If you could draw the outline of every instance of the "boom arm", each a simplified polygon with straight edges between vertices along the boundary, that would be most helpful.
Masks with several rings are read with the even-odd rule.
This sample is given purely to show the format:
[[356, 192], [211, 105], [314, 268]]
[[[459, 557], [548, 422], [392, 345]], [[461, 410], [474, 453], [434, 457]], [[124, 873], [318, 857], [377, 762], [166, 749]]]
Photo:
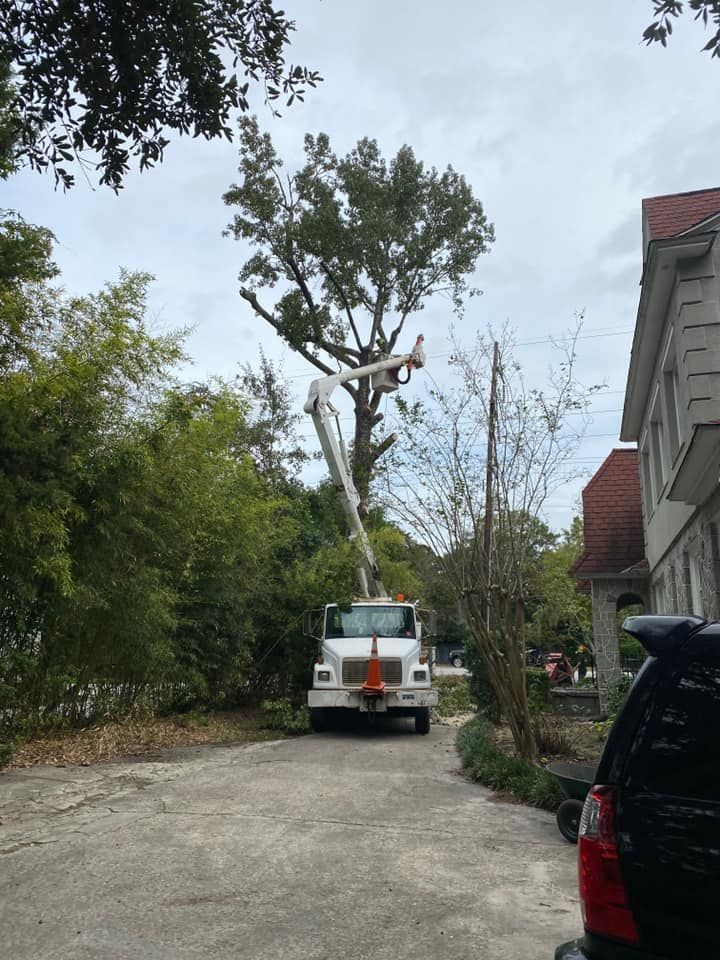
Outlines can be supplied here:
[[[371, 376], [373, 389], [388, 392], [398, 389], [398, 381], [388, 373], [406, 366], [410, 369], [424, 367], [425, 359], [422, 334], [410, 354], [387, 358], [365, 366], [349, 369], [337, 374], [314, 380], [310, 386], [304, 411], [311, 415], [332, 480], [339, 497], [350, 528], [350, 539], [358, 539], [361, 545], [363, 558], [359, 572], [360, 587], [363, 595], [375, 598], [385, 597], [386, 592], [378, 570], [377, 563], [359, 514], [360, 497], [353, 483], [347, 450], [341, 435], [337, 410], [330, 401], [330, 397], [335, 388], [345, 382]], [[337, 432], [332, 429], [331, 418], [336, 420]]]

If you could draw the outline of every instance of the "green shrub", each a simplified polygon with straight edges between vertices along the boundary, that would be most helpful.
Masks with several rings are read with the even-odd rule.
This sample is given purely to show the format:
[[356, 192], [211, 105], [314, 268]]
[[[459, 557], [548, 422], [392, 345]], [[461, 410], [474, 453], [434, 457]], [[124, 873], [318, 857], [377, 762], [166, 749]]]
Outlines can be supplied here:
[[526, 668], [526, 687], [529, 706], [531, 713], [539, 713], [551, 706], [550, 683], [549, 673], [542, 668]]
[[18, 743], [16, 740], [7, 740], [3, 741], [0, 741], [0, 768], [8, 765], [12, 760], [17, 749]]
[[617, 717], [625, 702], [634, 681], [634, 678], [623, 676], [608, 690], [608, 719], [612, 718], [613, 720]]
[[435, 712], [442, 717], [447, 717], [472, 712], [474, 708], [470, 689], [470, 685], [465, 677], [448, 676], [433, 679], [433, 686], [437, 691], [440, 698]]
[[507, 755], [496, 746], [492, 739], [492, 726], [486, 719], [478, 717], [470, 721], [459, 731], [457, 745], [463, 766], [474, 779], [495, 790], [507, 791], [525, 803], [554, 811], [563, 798], [558, 786], [547, 771], [516, 757]]
[[305, 705], [297, 708], [287, 699], [280, 699], [276, 700], [266, 700], [261, 704], [265, 715], [263, 723], [266, 729], [275, 730], [291, 733], [308, 733], [311, 729], [308, 709]]
[[594, 726], [601, 739], [605, 739], [609, 733], [628, 696], [631, 687], [634, 681], [634, 678], [623, 676], [608, 690], [608, 711], [606, 719], [598, 722]]
[[501, 715], [500, 706], [494, 691], [486, 675], [473, 641], [468, 641], [465, 647], [467, 668], [470, 672], [469, 692], [472, 702], [476, 705], [478, 713], [494, 723], [499, 722]]

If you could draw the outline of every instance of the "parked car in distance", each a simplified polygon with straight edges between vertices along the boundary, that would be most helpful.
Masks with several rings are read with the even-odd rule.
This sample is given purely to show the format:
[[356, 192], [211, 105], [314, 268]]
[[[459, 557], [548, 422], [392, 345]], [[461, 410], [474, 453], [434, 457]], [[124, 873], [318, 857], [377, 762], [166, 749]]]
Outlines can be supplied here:
[[465, 666], [466, 657], [464, 648], [449, 651], [449, 661], [452, 666], [458, 668]]
[[623, 628], [642, 643], [649, 655], [637, 676], [627, 700], [612, 729], [582, 813], [579, 832], [578, 857], [580, 896], [585, 933], [581, 939], [557, 947], [554, 960], [709, 960], [720, 957], [720, 922], [717, 917], [720, 887], [720, 622], [707, 622], [696, 617], [640, 616], [627, 619]]

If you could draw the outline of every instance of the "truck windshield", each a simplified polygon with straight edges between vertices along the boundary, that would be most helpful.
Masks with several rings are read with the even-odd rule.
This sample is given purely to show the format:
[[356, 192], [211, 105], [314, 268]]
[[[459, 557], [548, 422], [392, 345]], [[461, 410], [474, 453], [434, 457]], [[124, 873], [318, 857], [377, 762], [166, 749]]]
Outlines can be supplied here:
[[367, 637], [375, 633], [379, 637], [399, 637], [416, 638], [414, 608], [407, 606], [394, 606], [369, 605], [367, 606], [356, 606], [343, 610], [336, 606], [329, 606], [327, 610], [325, 635], [330, 638], [345, 637]]

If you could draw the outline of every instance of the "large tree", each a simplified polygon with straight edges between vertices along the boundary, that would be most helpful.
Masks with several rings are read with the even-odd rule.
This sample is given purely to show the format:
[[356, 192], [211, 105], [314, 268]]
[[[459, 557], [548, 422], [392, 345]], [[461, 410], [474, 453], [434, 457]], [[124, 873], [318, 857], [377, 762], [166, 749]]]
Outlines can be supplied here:
[[[225, 203], [238, 209], [228, 231], [257, 249], [240, 270], [241, 294], [258, 317], [270, 324], [282, 339], [326, 376], [336, 372], [337, 364], [352, 368], [368, 364], [381, 353], [406, 352], [413, 336], [402, 338], [407, 318], [421, 310], [432, 295], [444, 293], [459, 310], [469, 289], [467, 278], [495, 235], [467, 180], [450, 167], [440, 174], [435, 168], [426, 169], [406, 145], [389, 162], [382, 156], [375, 140], [363, 139], [343, 158], [334, 154], [327, 135], [305, 136], [305, 165], [287, 174], [268, 134], [261, 132], [255, 118], [241, 118], [240, 182], [225, 193]], [[355, 418], [353, 474], [365, 514], [372, 468], [392, 440], [374, 444], [371, 431], [383, 419], [379, 409], [381, 394], [371, 391], [368, 378], [343, 385], [353, 399]], [[275, 303], [259, 300], [258, 291], [279, 285], [282, 291]]]
[[235, 109], [247, 110], [250, 83], [262, 83], [269, 102], [285, 96], [288, 105], [321, 79], [317, 72], [285, 63], [285, 51], [295, 26], [271, 0], [8, 0], [0, 6], [0, 69], [11, 65], [14, 89], [11, 107], [19, 118], [17, 156], [37, 169], [52, 168], [58, 181], [69, 187], [75, 180], [67, 165], [75, 160], [99, 168], [100, 182], [118, 190], [134, 156], [142, 170], [161, 160], [170, 133], [231, 139], [230, 113]]

